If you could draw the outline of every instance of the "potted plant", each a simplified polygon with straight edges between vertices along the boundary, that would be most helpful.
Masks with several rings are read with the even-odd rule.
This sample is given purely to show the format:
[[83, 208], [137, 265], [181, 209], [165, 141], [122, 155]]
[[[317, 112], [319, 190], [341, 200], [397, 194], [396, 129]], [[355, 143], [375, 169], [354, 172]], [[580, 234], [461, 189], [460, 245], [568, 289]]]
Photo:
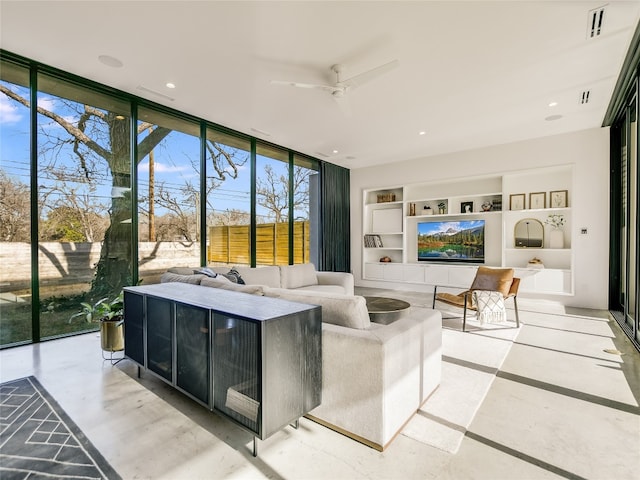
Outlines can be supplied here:
[[124, 337], [123, 333], [124, 313], [123, 292], [119, 292], [121, 293], [113, 299], [106, 297], [99, 300], [93, 305], [86, 302], [81, 302], [82, 310], [69, 318], [69, 322], [78, 317], [83, 317], [87, 323], [100, 322], [101, 348], [105, 351], [111, 352], [122, 351], [124, 348]]

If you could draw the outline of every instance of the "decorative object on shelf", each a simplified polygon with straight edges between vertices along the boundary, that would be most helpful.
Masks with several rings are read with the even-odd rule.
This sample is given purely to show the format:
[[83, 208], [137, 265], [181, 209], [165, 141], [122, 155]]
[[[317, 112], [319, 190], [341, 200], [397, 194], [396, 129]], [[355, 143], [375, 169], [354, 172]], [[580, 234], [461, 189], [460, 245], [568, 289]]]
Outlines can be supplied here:
[[544, 224], [550, 225], [552, 229], [549, 234], [549, 248], [556, 249], [564, 249], [564, 233], [562, 229], [565, 223], [564, 215], [559, 214], [550, 214]]
[[493, 203], [490, 201], [485, 201], [481, 204], [481, 208], [483, 212], [487, 212], [491, 211], [493, 207]]
[[527, 268], [539, 269], [543, 269], [544, 267], [543, 261], [535, 257], [528, 261]]
[[368, 234], [364, 236], [364, 241], [365, 247], [370, 248], [383, 248], [383, 244], [380, 236], [378, 235], [377, 235]]
[[432, 209], [429, 205], [425, 205], [423, 208], [423, 215], [431, 215], [433, 214], [433, 210]]
[[495, 197], [491, 202], [492, 206], [491, 211], [502, 211], [502, 198], [500, 197]]
[[528, 218], [527, 219], [523, 219], [517, 222], [514, 228], [514, 246], [517, 248], [543, 248], [544, 242], [544, 229], [543, 225], [538, 219]]
[[385, 263], [391, 263], [392, 261], [392, 260], [389, 256], [385, 256], [380, 258], [380, 262]]
[[377, 203], [382, 203], [395, 202], [396, 200], [396, 194], [392, 192], [387, 192], [385, 193], [381, 193], [377, 194]]
[[472, 213], [473, 211], [473, 202], [471, 201], [469, 202], [461, 202], [461, 207], [460, 209], [461, 213]]
[[447, 213], [446, 208], [447, 210], [447, 206], [445, 202], [443, 201], [441, 201], [438, 205], [438, 210], [439, 214], [445, 214]]
[[529, 194], [529, 209], [542, 209], [546, 208], [546, 192], [535, 192]]
[[415, 216], [416, 214], [416, 207], [415, 203], [410, 203], [409, 206], [409, 216]]
[[509, 209], [512, 210], [521, 210], [525, 209], [525, 194], [523, 193], [521, 194], [511, 194], [510, 197], [510, 202]]
[[568, 190], [563, 190], [559, 191], [550, 191], [550, 208], [566, 208], [568, 205]]

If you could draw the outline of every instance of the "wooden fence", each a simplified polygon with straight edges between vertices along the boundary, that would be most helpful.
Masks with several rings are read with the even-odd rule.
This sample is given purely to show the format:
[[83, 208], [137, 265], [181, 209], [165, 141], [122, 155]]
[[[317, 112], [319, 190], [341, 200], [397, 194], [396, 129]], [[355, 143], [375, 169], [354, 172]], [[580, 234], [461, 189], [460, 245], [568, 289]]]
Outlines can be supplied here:
[[[250, 261], [250, 234], [249, 225], [240, 225], [236, 226], [217, 226], [209, 227], [208, 238], [209, 242], [208, 253], [208, 263], [239, 264], [249, 265]], [[288, 223], [257, 224], [256, 239], [256, 265], [287, 265], [289, 261], [289, 236]], [[309, 263], [309, 221], [294, 222], [294, 263]]]
[[[95, 274], [95, 267], [100, 257], [101, 246], [99, 242], [92, 243], [70, 242], [40, 242], [39, 247], [39, 278], [42, 296], [77, 292], [87, 289]], [[142, 242], [138, 244], [139, 262], [139, 273], [145, 284], [159, 281], [160, 274], [174, 266], [198, 266], [200, 262], [200, 244], [196, 242]], [[209, 227], [208, 264], [250, 265], [250, 243], [249, 226]], [[29, 290], [31, 283], [31, 245], [25, 242], [0, 242], [0, 293], [24, 290]], [[271, 224], [257, 225], [257, 265], [288, 265], [288, 223]], [[294, 227], [294, 263], [305, 263], [309, 261], [309, 222], [295, 222]]]

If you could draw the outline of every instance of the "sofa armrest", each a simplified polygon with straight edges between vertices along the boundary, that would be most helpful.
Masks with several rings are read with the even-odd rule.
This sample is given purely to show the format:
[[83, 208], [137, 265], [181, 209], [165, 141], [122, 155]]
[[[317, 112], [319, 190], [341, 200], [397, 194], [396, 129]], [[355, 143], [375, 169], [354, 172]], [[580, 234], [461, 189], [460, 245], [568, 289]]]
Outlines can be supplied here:
[[417, 308], [389, 325], [372, 324], [368, 330], [353, 329], [323, 322], [323, 380], [322, 403], [308, 414], [311, 418], [380, 450], [384, 448], [418, 409], [428, 394], [434, 390], [440, 381], [441, 337], [441, 317], [439, 312], [427, 309]]
[[354, 279], [353, 274], [344, 272], [339, 272], [317, 271], [316, 273], [319, 286], [320, 285], [338, 285], [343, 287], [345, 291], [344, 295], [354, 295]]

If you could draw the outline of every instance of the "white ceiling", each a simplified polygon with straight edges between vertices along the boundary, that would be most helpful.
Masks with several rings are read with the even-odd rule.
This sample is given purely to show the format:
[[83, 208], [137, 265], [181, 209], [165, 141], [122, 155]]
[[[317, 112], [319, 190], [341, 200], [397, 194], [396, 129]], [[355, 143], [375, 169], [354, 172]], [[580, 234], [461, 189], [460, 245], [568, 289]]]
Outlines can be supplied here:
[[[295, 150], [351, 168], [417, 158], [596, 127], [600, 126], [640, 14], [640, 1], [413, 1], [336, 2], [92, 1], [0, 1], [0, 44], [1, 48]], [[270, 80], [290, 80], [309, 83], [332, 83], [331, 64], [345, 64], [344, 79], [395, 59], [399, 62], [395, 69], [347, 93], [351, 115], [346, 115], [329, 92], [273, 85]], [[602, 34], [596, 39], [587, 39], [588, 11], [606, 4]], [[101, 54], [115, 57], [124, 64], [121, 68], [108, 67], [97, 59]], [[589, 103], [579, 103], [582, 91], [590, 90]], [[173, 100], [137, 89], [141, 86], [173, 98]], [[552, 122], [544, 119], [557, 114], [563, 117]], [[176, 89], [166, 89], [165, 82], [174, 82]]]

